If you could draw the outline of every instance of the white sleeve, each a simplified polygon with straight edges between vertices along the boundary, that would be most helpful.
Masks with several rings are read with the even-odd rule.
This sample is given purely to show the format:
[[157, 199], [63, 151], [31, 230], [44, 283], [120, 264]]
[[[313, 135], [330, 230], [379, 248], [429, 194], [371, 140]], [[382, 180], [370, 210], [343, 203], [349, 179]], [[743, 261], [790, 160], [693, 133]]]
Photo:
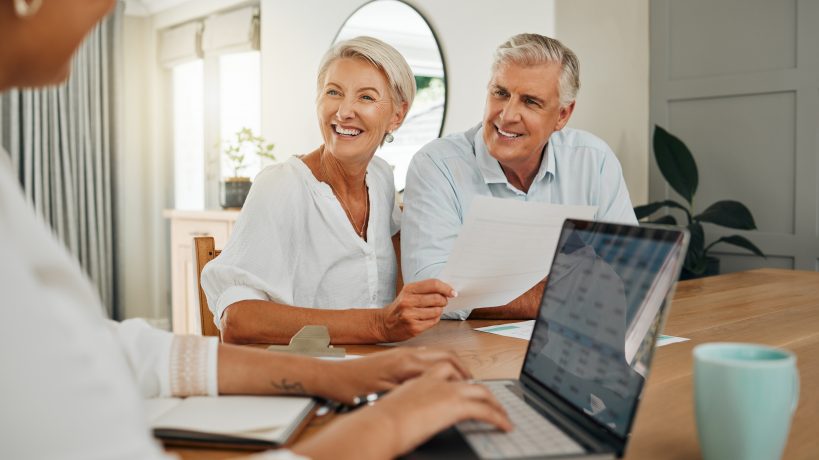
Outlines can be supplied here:
[[402, 212], [399, 204], [397, 200], [397, 194], [393, 192], [392, 201], [393, 205], [392, 210], [390, 224], [390, 232], [391, 236], [395, 236], [401, 230], [401, 226]]
[[9, 321], [0, 336], [0, 361], [2, 368], [0, 388], [0, 432], [4, 434], [0, 447], [0, 458], [152, 459], [165, 458], [165, 454], [151, 435], [146, 422], [138, 389], [117, 337], [108, 325], [97, 297], [77, 264], [34, 215], [17, 190], [12, 189], [13, 178], [0, 171], [0, 276], [0, 290], [3, 294], [0, 311]]
[[221, 327], [220, 320], [225, 309], [232, 304], [244, 300], [270, 300], [287, 305], [293, 305], [295, 282], [292, 267], [297, 261], [300, 231], [297, 226], [302, 225], [300, 208], [306, 205], [305, 200], [311, 200], [310, 195], [299, 186], [298, 178], [283, 173], [282, 168], [268, 168], [258, 175], [252, 187], [239, 218], [227, 244], [218, 257], [206, 265], [202, 273], [201, 282], [217, 327]]
[[141, 319], [132, 319], [119, 323], [109, 320], [109, 325], [120, 344], [143, 397], [160, 397], [202, 395], [218, 396], [217, 373], [218, 338], [214, 337], [176, 335], [153, 328]]
[[[393, 167], [382, 158], [374, 156], [371, 161], [367, 171], [368, 175], [367, 181], [369, 185], [377, 187], [377, 190], [373, 191], [374, 194], [381, 194], [386, 205], [387, 215], [389, 215], [389, 228], [390, 236], [396, 235], [401, 229], [401, 219], [402, 215], [398, 200], [398, 195], [395, 186]], [[371, 203], [371, 207], [375, 204]]]
[[385, 202], [389, 205], [390, 215], [390, 236], [396, 235], [401, 229], [401, 225], [402, 213], [398, 201], [398, 195], [395, 186], [394, 173], [392, 167], [385, 161], [379, 157], [375, 157], [371, 160], [379, 174], [379, 182], [383, 187], [383, 192], [385, 196]]

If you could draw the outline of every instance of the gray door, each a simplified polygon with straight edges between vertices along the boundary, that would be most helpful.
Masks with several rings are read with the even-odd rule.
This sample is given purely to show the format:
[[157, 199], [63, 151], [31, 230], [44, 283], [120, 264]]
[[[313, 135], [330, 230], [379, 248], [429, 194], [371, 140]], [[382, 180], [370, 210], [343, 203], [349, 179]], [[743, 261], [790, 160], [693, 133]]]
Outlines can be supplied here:
[[[765, 266], [819, 271], [819, 81], [819, 0], [650, 0], [650, 126], [658, 124], [682, 139], [692, 151], [699, 168], [700, 181], [694, 205], [696, 213], [720, 199], [735, 199], [747, 205], [755, 216], [758, 231], [742, 232], [706, 225], [707, 243], [721, 236], [739, 233], [753, 241], [769, 258], [761, 259], [733, 246], [717, 245], [723, 273]], [[651, 200], [679, 197], [666, 185], [651, 155], [649, 194]]]

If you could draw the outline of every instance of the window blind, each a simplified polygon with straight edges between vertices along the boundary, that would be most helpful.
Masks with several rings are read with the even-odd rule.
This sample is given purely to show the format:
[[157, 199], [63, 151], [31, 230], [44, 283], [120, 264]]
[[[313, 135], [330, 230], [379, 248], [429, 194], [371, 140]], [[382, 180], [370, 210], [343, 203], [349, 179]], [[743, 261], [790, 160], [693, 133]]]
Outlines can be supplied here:
[[202, 42], [203, 51], [207, 54], [220, 54], [230, 52], [239, 52], [259, 49], [259, 11], [257, 7], [248, 7], [209, 16], [205, 21]]
[[160, 40], [159, 59], [162, 65], [169, 68], [192, 60], [199, 59], [203, 56], [201, 43], [202, 39], [202, 32], [203, 24], [199, 21], [187, 23], [161, 32]]

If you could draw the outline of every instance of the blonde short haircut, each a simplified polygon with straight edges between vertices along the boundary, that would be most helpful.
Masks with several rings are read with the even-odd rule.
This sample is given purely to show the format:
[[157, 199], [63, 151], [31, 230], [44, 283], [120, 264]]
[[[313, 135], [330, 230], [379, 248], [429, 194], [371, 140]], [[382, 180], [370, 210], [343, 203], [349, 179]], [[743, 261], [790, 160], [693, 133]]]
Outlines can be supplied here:
[[376, 38], [365, 36], [362, 36], [340, 42], [331, 47], [325, 54], [320, 63], [317, 79], [317, 90], [320, 95], [323, 86], [326, 73], [330, 65], [338, 59], [347, 58], [356, 58], [366, 60], [385, 74], [390, 90], [393, 104], [399, 105], [406, 101], [408, 110], [415, 98], [416, 88], [414, 75], [410, 67], [402, 55], [392, 46]]
[[559, 84], [560, 105], [564, 107], [570, 105], [575, 99], [580, 86], [579, 75], [579, 63], [577, 55], [559, 41], [539, 34], [525, 33], [513, 36], [496, 49], [492, 66], [493, 75], [501, 66], [511, 63], [523, 66], [532, 66], [550, 63], [559, 63], [562, 68]]

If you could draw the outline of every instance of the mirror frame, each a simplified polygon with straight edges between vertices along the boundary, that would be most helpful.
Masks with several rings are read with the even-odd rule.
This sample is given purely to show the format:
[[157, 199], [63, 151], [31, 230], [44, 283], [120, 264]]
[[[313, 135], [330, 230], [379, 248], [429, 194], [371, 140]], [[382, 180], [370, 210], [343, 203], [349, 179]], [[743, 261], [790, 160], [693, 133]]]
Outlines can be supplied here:
[[[424, 14], [411, 4], [403, 0], [388, 0], [401, 3], [407, 6], [415, 12], [424, 22], [430, 31], [437, 46], [439, 56], [441, 60], [444, 76], [444, 88], [445, 94], [443, 112], [441, 123], [438, 133], [437, 138], [441, 138], [443, 134], [443, 130], [446, 122], [449, 100], [449, 82], [447, 66], [441, 42], [438, 35]], [[335, 35], [330, 45], [333, 46], [337, 41], [342, 30], [349, 20], [362, 9], [373, 3], [380, 2], [386, 0], [368, 0], [357, 8], [345, 18]]]

